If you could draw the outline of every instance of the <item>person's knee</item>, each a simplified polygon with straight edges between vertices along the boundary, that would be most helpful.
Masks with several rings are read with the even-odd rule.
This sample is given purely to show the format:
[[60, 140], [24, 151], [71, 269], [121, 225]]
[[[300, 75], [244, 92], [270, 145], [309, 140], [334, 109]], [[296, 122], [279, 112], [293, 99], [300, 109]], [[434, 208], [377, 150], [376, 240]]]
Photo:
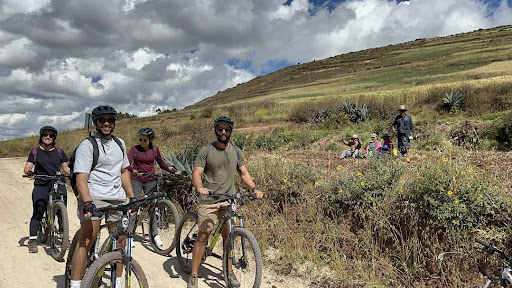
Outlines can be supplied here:
[[199, 232], [198, 235], [196, 242], [196, 243], [201, 244], [206, 244], [207, 241], [209, 237], [210, 233], [208, 232]]

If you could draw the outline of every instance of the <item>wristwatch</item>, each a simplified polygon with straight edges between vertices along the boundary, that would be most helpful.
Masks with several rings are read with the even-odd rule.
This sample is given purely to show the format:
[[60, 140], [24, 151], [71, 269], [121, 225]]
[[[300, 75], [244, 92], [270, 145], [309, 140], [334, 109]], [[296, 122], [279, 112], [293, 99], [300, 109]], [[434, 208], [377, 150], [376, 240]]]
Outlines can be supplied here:
[[252, 189], [252, 191], [257, 190], [258, 190], [260, 189], [256, 186], [255, 185]]

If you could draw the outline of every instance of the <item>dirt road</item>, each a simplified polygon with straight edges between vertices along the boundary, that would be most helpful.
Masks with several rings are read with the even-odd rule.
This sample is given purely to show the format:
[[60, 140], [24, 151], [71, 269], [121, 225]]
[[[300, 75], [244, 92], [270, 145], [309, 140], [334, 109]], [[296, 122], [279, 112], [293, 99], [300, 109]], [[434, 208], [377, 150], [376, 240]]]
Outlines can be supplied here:
[[[33, 254], [28, 253], [28, 245], [29, 222], [32, 212], [31, 192], [34, 184], [26, 179], [21, 177], [26, 158], [0, 158], [1, 191], [0, 196], [0, 272], [0, 288], [53, 287], [64, 288], [64, 262], [57, 262], [47, 253], [44, 246], [39, 246], [39, 253]], [[186, 282], [188, 275], [179, 270], [174, 251], [169, 258], [152, 253], [150, 248], [146, 248], [146, 243], [136, 242], [136, 246], [133, 251], [133, 255], [142, 266], [152, 288], [167, 287], [186, 287]], [[199, 288], [212, 287], [217, 288], [224, 287], [220, 268], [221, 264], [214, 259], [209, 259], [200, 270]], [[268, 268], [264, 270], [263, 288], [281, 288], [291, 287], [298, 288], [307, 287], [298, 279], [287, 279], [271, 273]], [[76, 199], [72, 193], [68, 195], [68, 210], [71, 238], [79, 226], [79, 222], [76, 216]]]

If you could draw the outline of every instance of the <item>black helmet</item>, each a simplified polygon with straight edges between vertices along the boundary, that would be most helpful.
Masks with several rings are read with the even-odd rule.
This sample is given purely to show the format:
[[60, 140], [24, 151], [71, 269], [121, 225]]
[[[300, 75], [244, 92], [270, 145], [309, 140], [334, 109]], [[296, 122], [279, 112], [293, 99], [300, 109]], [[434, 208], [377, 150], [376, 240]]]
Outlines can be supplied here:
[[113, 108], [110, 106], [99, 106], [95, 108], [94, 108], [92, 112], [92, 115], [93, 123], [97, 117], [103, 115], [112, 115], [116, 120], [117, 118], [117, 111]]
[[49, 131], [53, 132], [57, 137], [58, 132], [57, 129], [51, 126], [43, 126], [40, 130], [40, 135], [42, 135], [43, 131]]
[[144, 135], [149, 137], [149, 139], [153, 139], [155, 137], [155, 133], [153, 129], [148, 127], [146, 127], [141, 129], [137, 132], [141, 135]]
[[217, 127], [218, 124], [222, 122], [228, 123], [233, 130], [234, 126], [234, 122], [229, 117], [225, 116], [220, 116], [214, 120], [214, 128]]

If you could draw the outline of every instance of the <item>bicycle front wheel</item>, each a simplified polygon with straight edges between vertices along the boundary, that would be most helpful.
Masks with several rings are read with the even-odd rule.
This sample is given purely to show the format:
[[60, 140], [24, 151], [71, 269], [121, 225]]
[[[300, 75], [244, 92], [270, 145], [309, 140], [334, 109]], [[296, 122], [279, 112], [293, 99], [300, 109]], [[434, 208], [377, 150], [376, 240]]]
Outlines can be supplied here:
[[56, 202], [53, 206], [53, 213], [55, 216], [50, 226], [50, 253], [53, 258], [58, 261], [63, 261], [66, 251], [69, 247], [69, 228], [68, 217], [66, 207], [63, 202]]
[[48, 215], [48, 211], [45, 211], [44, 215], [41, 221], [40, 222], [39, 229], [37, 233], [37, 240], [42, 244], [47, 242], [49, 234], [49, 230]]
[[[230, 241], [227, 241], [224, 248], [223, 257], [223, 273], [226, 287], [257, 288], [261, 287], [262, 271], [262, 259], [260, 249], [256, 239], [251, 232], [244, 228], [236, 227], [233, 232], [233, 247], [231, 247]], [[232, 282], [233, 278], [229, 276], [231, 269], [240, 286], [235, 286]]]
[[[175, 241], [174, 241], [177, 228], [179, 224], [179, 214], [174, 204], [170, 201], [166, 199], [157, 201], [157, 206], [151, 209], [150, 222], [150, 231], [151, 245], [156, 253], [160, 255], [168, 255], [175, 247]], [[159, 235], [163, 245], [159, 246], [154, 240], [153, 235]]]
[[179, 266], [186, 273], [190, 274], [192, 269], [192, 250], [198, 235], [198, 217], [197, 213], [191, 212], [187, 212], [183, 217], [180, 222], [176, 234], [176, 252]]
[[[105, 254], [91, 264], [91, 266], [87, 269], [81, 284], [81, 288], [111, 287], [115, 287], [116, 275], [116, 269], [124, 269], [121, 277], [122, 281], [122, 287], [126, 287], [145, 288], [149, 287], [146, 277], [141, 267], [135, 259], [131, 258], [131, 276], [127, 277], [125, 276], [126, 270], [123, 265], [123, 256], [120, 251], [116, 251]], [[126, 283], [126, 278], [130, 279], [130, 283]]]
[[65, 266], [65, 287], [69, 287], [70, 286], [71, 274], [72, 261], [74, 253], [75, 250], [78, 244], [79, 239], [81, 230], [79, 229], [75, 234], [71, 243], [67, 257], [66, 263]]

